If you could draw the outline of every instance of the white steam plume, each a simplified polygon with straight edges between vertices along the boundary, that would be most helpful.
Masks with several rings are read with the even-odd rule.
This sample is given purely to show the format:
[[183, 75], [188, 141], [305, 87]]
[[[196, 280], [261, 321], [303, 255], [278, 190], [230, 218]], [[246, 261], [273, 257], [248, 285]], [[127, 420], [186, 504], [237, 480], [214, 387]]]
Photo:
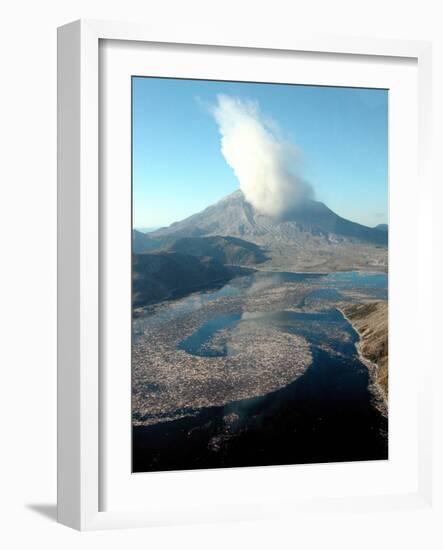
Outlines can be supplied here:
[[312, 187], [299, 176], [297, 169], [299, 153], [296, 146], [282, 139], [277, 133], [275, 123], [263, 117], [256, 102], [248, 101], [225, 95], [219, 95], [212, 112], [221, 132], [221, 151], [226, 161], [234, 171], [246, 199], [257, 211], [270, 216], [280, 218], [299, 205], [313, 194]]

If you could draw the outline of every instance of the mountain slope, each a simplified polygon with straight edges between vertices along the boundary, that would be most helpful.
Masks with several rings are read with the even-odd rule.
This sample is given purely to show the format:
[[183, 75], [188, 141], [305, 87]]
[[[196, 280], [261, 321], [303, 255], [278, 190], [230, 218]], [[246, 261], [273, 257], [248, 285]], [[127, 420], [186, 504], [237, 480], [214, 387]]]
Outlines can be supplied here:
[[388, 306], [387, 302], [372, 302], [368, 303], [347, 305], [342, 308], [344, 313], [360, 335], [360, 350], [364, 357], [377, 364], [377, 381], [383, 390], [386, 399], [388, 395]]
[[320, 202], [309, 200], [284, 219], [274, 219], [256, 212], [245, 199], [241, 191], [236, 191], [215, 204], [185, 219], [153, 232], [146, 236], [150, 239], [148, 246], [161, 249], [173, 240], [186, 238], [229, 237], [240, 239], [264, 248], [269, 259], [260, 265], [260, 269], [271, 270], [303, 271], [376, 270], [387, 271], [387, 232], [361, 225], [342, 218]]
[[215, 235], [239, 237], [260, 244], [279, 240], [283, 242], [300, 241], [302, 234], [308, 233], [335, 241], [340, 240], [357, 241], [379, 245], [386, 245], [387, 237], [384, 232], [344, 219], [336, 214], [321, 202], [310, 200], [306, 201], [299, 209], [294, 211], [284, 219], [277, 220], [257, 213], [245, 199], [241, 191], [237, 191], [201, 212], [173, 224], [166, 228], [162, 228], [150, 234], [152, 238], [176, 235], [191, 237], [197, 237]]
[[223, 264], [246, 265], [254, 265], [266, 261], [268, 258], [259, 246], [253, 243], [234, 237], [223, 237], [219, 236], [207, 237], [180, 237], [176, 238], [174, 236], [154, 238], [134, 232], [133, 241], [133, 248], [135, 253], [142, 253], [154, 250], [174, 252], [200, 257], [204, 256], [214, 258]]
[[374, 229], [381, 231], [388, 232], [388, 224], [379, 224], [375, 226]]
[[189, 254], [199, 256], [210, 256], [225, 264], [247, 265], [251, 265], [263, 262], [268, 259], [266, 255], [258, 245], [235, 237], [227, 237], [215, 236], [213, 237], [199, 237], [201, 238], [185, 237], [181, 238], [168, 245], [167, 249], [173, 251], [178, 251]]
[[138, 307], [161, 300], [181, 295], [219, 283], [227, 282], [234, 276], [239, 275], [239, 270], [226, 267], [216, 260], [207, 257], [199, 258], [194, 256], [171, 252], [157, 252], [159, 253], [133, 254], [133, 306]]

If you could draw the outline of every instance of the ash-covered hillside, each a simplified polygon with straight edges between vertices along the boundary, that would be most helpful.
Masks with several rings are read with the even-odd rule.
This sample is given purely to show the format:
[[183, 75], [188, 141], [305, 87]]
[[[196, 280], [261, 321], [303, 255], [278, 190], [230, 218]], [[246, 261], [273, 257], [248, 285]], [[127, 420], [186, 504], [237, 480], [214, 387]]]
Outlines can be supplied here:
[[199, 257], [173, 252], [155, 252], [146, 254], [133, 254], [133, 273], [132, 277], [133, 291], [133, 304], [135, 308], [167, 299], [180, 296], [197, 290], [201, 290], [215, 285], [225, 283], [235, 276], [251, 272], [238, 268], [225, 266], [215, 259], [208, 257]]
[[177, 252], [198, 257], [210, 257], [215, 259], [223, 264], [236, 265], [253, 265], [265, 262], [268, 258], [261, 247], [253, 243], [238, 238], [217, 236], [209, 237], [177, 237], [173, 235], [165, 237], [152, 237], [134, 231], [133, 246], [134, 253], [142, 253], [151, 252], [154, 250], [166, 252]]
[[380, 245], [387, 245], [387, 239], [383, 232], [345, 219], [336, 214], [321, 202], [308, 199], [282, 218], [274, 218], [258, 213], [245, 199], [243, 193], [239, 190], [200, 212], [181, 221], [172, 224], [166, 228], [162, 228], [150, 234], [153, 238], [161, 236], [177, 235], [188, 236], [218, 235], [239, 237], [254, 242], [296, 242], [300, 240], [303, 234], [310, 234], [330, 240], [357, 241]]
[[[365, 226], [342, 218], [321, 202], [308, 199], [283, 217], [275, 218], [259, 213], [245, 199], [243, 193], [239, 190], [194, 215], [148, 234], [134, 234], [134, 251], [170, 250], [197, 255], [208, 255], [226, 263], [245, 265], [262, 264], [259, 269], [298, 271], [328, 271], [360, 269], [387, 270], [387, 232]], [[257, 245], [253, 250], [250, 245]], [[214, 240], [200, 240], [210, 238]]]

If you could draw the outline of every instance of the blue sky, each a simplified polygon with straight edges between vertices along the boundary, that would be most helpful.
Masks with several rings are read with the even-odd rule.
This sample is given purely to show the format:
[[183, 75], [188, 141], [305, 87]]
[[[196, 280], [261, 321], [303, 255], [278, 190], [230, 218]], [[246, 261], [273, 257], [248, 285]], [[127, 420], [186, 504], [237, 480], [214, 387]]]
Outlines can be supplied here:
[[133, 205], [134, 227], [153, 227], [167, 225], [199, 211], [239, 188], [238, 182], [232, 170], [227, 164], [220, 150], [220, 133], [208, 107], [215, 104], [218, 93], [258, 102], [263, 115], [274, 120], [285, 137], [298, 146], [302, 156], [301, 175], [314, 186], [316, 199], [324, 202], [333, 210], [344, 217], [370, 226], [387, 222], [388, 148], [388, 92], [383, 90], [186, 80], [133, 77]]

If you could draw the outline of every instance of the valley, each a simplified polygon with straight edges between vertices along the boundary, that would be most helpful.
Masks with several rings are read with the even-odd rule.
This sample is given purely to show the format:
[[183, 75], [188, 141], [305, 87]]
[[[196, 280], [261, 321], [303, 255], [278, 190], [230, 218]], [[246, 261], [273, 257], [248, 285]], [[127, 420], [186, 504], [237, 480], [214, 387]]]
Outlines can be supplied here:
[[[357, 301], [369, 304], [386, 299], [386, 274], [352, 272], [331, 274], [256, 273], [233, 279], [218, 289], [193, 293], [186, 297], [150, 305], [140, 310], [133, 322], [133, 387], [132, 398], [135, 471], [229, 466], [244, 459], [245, 445], [257, 445], [258, 429], [264, 422], [269, 433], [260, 439], [260, 453], [242, 465], [259, 465], [264, 458], [272, 463], [294, 463], [306, 461], [305, 450], [300, 450], [301, 443], [309, 441], [318, 449], [311, 457], [321, 461], [387, 458], [387, 416], [376, 403], [380, 396], [371, 390], [371, 377], [367, 366], [359, 358], [357, 347], [359, 336], [338, 310]], [[286, 443], [274, 439], [282, 428], [281, 421], [293, 434], [286, 434]], [[354, 443], [352, 448], [342, 442], [346, 432]], [[194, 450], [188, 457], [189, 445]]]
[[311, 200], [282, 219], [270, 218], [254, 211], [239, 191], [185, 220], [146, 234], [133, 231], [132, 423], [133, 427], [133, 471], [149, 471], [255, 465], [387, 459], [388, 453], [387, 365], [387, 228], [369, 228], [341, 218], [324, 205]]

